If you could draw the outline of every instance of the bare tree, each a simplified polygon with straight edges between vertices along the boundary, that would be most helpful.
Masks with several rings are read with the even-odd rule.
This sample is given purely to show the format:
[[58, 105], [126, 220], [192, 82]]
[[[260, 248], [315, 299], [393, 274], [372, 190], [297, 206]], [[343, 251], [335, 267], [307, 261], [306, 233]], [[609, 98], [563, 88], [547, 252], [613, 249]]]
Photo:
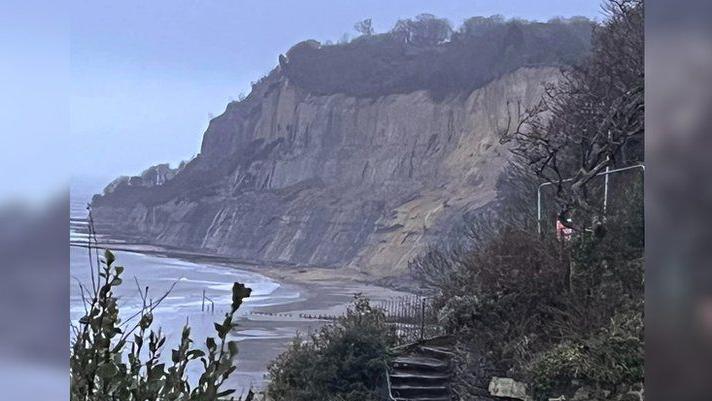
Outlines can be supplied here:
[[[512, 115], [500, 141], [509, 144], [519, 163], [528, 167], [542, 180], [554, 184], [561, 217], [579, 213], [600, 220], [600, 212], [591, 202], [590, 185], [593, 179], [607, 168], [642, 160], [642, 143], [644, 131], [643, 8], [643, 0], [610, 0], [603, 6], [609, 15], [608, 21], [594, 33], [592, 54], [578, 66], [564, 71], [561, 81], [546, 86], [544, 96], [537, 105], [523, 112], [518, 103], [514, 108], [517, 121], [513, 124]], [[571, 226], [580, 230], [587, 225], [584, 218]]]

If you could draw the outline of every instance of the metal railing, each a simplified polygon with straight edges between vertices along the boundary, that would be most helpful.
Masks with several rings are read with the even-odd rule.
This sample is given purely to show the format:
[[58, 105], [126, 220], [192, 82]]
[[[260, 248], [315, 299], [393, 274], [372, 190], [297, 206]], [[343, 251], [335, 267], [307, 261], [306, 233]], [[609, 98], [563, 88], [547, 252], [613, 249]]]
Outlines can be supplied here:
[[[433, 305], [433, 298], [414, 295], [407, 296], [394, 297], [383, 300], [372, 301], [371, 305], [384, 313], [386, 323], [393, 328], [397, 340], [396, 345], [409, 344], [443, 335], [445, 330], [438, 324], [437, 311]], [[250, 315], [263, 316], [284, 317], [294, 319], [302, 319], [328, 321], [334, 321], [344, 316], [344, 314], [305, 313], [271, 312], [252, 311]]]
[[[546, 182], [539, 185], [537, 191], [537, 226], [538, 234], [542, 234], [542, 203], [541, 192], [543, 187], [560, 183], [570, 182], [575, 179], [572, 177], [560, 181], [550, 182]], [[614, 169], [609, 170], [596, 174], [596, 176], [604, 176], [607, 178], [611, 174], [617, 173], [634, 169], [640, 169], [645, 173], [645, 166], [642, 164], [637, 165]], [[604, 209], [608, 202], [608, 180], [605, 181], [604, 196]]]
[[415, 295], [408, 296], [396, 297], [386, 300], [374, 302], [375, 306], [383, 310], [387, 323], [393, 326], [395, 331], [398, 345], [403, 344], [413, 343], [442, 335], [444, 331], [442, 327], [438, 322], [437, 311], [433, 305], [433, 298]]

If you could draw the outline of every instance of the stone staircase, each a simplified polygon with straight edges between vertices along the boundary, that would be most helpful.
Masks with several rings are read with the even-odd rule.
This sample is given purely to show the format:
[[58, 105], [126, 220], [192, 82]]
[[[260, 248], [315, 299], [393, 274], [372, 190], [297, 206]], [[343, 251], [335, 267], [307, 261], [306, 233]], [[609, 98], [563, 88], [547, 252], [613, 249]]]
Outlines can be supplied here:
[[452, 348], [447, 338], [438, 338], [398, 348], [398, 355], [392, 362], [388, 370], [389, 388], [391, 400], [402, 401], [451, 401], [450, 388]]

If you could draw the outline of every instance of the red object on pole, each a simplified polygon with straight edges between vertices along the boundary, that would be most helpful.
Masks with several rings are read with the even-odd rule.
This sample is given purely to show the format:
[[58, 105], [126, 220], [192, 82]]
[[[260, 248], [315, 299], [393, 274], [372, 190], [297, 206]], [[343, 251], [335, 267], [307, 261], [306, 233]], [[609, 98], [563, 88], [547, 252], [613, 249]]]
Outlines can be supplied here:
[[561, 220], [557, 218], [556, 223], [556, 231], [557, 239], [561, 241], [569, 241], [571, 238], [573, 233], [573, 229], [569, 227], [566, 227], [561, 221]]

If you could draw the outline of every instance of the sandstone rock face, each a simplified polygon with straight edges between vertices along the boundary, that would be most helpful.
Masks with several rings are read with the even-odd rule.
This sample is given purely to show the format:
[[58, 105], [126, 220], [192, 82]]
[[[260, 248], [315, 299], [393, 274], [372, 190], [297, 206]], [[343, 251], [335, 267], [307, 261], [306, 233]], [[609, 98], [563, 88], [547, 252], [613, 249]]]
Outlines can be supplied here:
[[442, 237], [466, 212], [480, 208], [496, 198], [496, 181], [507, 162], [507, 152], [498, 141], [497, 131], [506, 127], [508, 102], [529, 106], [541, 98], [543, 83], [558, 79], [558, 68], [541, 67], [519, 69], [470, 92], [435, 100], [426, 91], [371, 97], [352, 97], [341, 94], [313, 95], [293, 84], [277, 67], [244, 101], [231, 103], [223, 114], [212, 121], [204, 136], [200, 155], [175, 172], [164, 169], [151, 171], [158, 179], [141, 185], [115, 184], [93, 200], [93, 211], [99, 232], [143, 242], [209, 252], [262, 263], [283, 263], [320, 266], [352, 266], [381, 277], [404, 272], [408, 261], [430, 242]]

